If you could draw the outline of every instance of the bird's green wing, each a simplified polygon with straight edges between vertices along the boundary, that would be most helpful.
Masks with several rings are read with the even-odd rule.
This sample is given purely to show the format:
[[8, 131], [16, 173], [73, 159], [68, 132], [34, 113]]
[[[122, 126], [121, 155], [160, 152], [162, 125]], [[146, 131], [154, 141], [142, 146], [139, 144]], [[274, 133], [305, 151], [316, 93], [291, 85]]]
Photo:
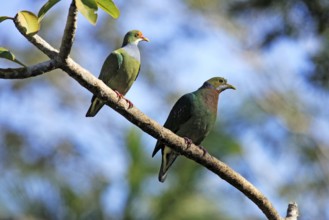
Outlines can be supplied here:
[[141, 66], [140, 64], [139, 67], [135, 80], [135, 82], [138, 77], [140, 72]]
[[99, 77], [99, 79], [108, 84], [109, 80], [115, 76], [120, 68], [123, 62], [123, 57], [119, 50], [115, 50], [117, 51], [113, 51], [106, 59], [102, 67]]
[[[179, 130], [180, 126], [182, 125], [190, 119], [192, 115], [193, 105], [194, 94], [192, 93], [188, 93], [183, 96], [176, 102], [171, 111], [164, 125], [164, 127], [169, 129], [170, 130], [175, 133]], [[160, 141], [158, 141], [152, 154], [152, 157], [164, 146]]]

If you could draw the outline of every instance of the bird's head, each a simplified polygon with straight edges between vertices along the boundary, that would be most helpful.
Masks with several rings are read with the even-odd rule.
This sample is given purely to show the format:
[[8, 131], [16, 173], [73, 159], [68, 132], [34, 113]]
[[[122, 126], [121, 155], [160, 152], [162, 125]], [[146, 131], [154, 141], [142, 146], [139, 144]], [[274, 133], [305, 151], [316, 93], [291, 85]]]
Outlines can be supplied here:
[[128, 43], [132, 43], [137, 45], [140, 41], [145, 41], [149, 42], [149, 39], [143, 36], [142, 32], [138, 30], [132, 30], [130, 31], [125, 35], [123, 43], [123, 46], [127, 45]]
[[227, 89], [236, 89], [235, 87], [227, 83], [227, 80], [221, 77], [214, 77], [204, 82], [202, 88], [209, 88], [214, 89], [219, 93]]

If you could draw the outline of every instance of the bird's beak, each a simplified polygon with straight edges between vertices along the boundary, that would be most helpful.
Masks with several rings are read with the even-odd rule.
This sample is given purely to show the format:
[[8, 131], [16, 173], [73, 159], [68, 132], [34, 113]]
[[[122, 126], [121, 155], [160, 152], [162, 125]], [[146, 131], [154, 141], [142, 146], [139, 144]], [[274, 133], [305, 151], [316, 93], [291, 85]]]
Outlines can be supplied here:
[[143, 36], [139, 37], [144, 41], [150, 42], [148, 41], [151, 41], [147, 38]]
[[218, 87], [217, 88], [218, 92], [221, 92], [227, 89], [232, 89], [236, 90], [237, 89], [233, 86], [227, 83], [225, 84], [223, 84]]
[[236, 90], [236, 89], [233, 85], [227, 84], [226, 85], [227, 88], [225, 89], [231, 89]]

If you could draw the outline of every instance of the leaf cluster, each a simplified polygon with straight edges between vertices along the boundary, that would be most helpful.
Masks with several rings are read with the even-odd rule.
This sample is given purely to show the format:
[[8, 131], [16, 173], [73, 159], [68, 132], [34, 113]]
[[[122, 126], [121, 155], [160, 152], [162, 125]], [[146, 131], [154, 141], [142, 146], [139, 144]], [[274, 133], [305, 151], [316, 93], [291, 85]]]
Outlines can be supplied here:
[[[0, 16], [0, 23], [6, 20], [11, 20], [15, 23], [16, 27], [20, 29], [24, 33], [31, 36], [38, 33], [41, 27], [41, 22], [45, 16], [48, 11], [61, 0], [48, 0], [40, 9], [37, 15], [30, 11], [24, 10], [21, 11], [16, 14], [15, 17], [5, 16]], [[121, 15], [119, 10], [112, 0], [75, 0], [74, 4], [75, 3], [79, 11], [91, 24], [95, 24], [97, 20], [97, 13], [98, 7], [102, 9], [112, 17], [116, 19]], [[6, 59], [14, 62], [25, 67], [23, 63], [16, 59], [14, 54], [7, 49], [0, 46], [0, 58]]]

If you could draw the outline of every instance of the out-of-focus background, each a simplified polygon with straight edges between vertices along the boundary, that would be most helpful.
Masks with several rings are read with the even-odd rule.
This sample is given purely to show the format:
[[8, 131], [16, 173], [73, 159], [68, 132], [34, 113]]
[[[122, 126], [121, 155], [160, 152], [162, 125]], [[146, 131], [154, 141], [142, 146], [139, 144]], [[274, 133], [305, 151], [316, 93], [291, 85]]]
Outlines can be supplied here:
[[[237, 87], [236, 91], [225, 91], [220, 97], [218, 117], [215, 129], [203, 143], [209, 152], [223, 161], [240, 173], [265, 194], [283, 216], [290, 201], [297, 201], [300, 209], [300, 220], [319, 219], [329, 219], [329, 64], [329, 1], [325, 0], [157, 0], [116, 0], [122, 15], [116, 21], [100, 10], [97, 24], [93, 26], [79, 14], [77, 34], [71, 57], [97, 77], [105, 57], [113, 50], [121, 46], [123, 35], [131, 29], [140, 29], [152, 42], [140, 43], [142, 66], [140, 75], [127, 96], [138, 108], [162, 124], [165, 120], [174, 102], [183, 94], [196, 90], [207, 79], [214, 76], [223, 76], [232, 84]], [[156, 140], [144, 133], [108, 107], [104, 107], [95, 118], [84, 118], [92, 95], [64, 72], [55, 71], [37, 77], [21, 80], [0, 80], [0, 219], [189, 219], [252, 220], [265, 218], [258, 208], [241, 193], [206, 169], [183, 157], [179, 158], [170, 171], [165, 183], [158, 183], [157, 176], [160, 164], [160, 155], [150, 158]], [[0, 46], [8, 48], [24, 63], [33, 64], [48, 59], [20, 35], [10, 20], [0, 23]], [[70, 1], [61, 1], [49, 11], [42, 23], [41, 36], [58, 49], [64, 27]], [[0, 6], [0, 15], [14, 16], [19, 10], [29, 10], [37, 13], [46, 0], [28, 1], [13, 0]], [[14, 67], [18, 65], [0, 59], [1, 68]]]

